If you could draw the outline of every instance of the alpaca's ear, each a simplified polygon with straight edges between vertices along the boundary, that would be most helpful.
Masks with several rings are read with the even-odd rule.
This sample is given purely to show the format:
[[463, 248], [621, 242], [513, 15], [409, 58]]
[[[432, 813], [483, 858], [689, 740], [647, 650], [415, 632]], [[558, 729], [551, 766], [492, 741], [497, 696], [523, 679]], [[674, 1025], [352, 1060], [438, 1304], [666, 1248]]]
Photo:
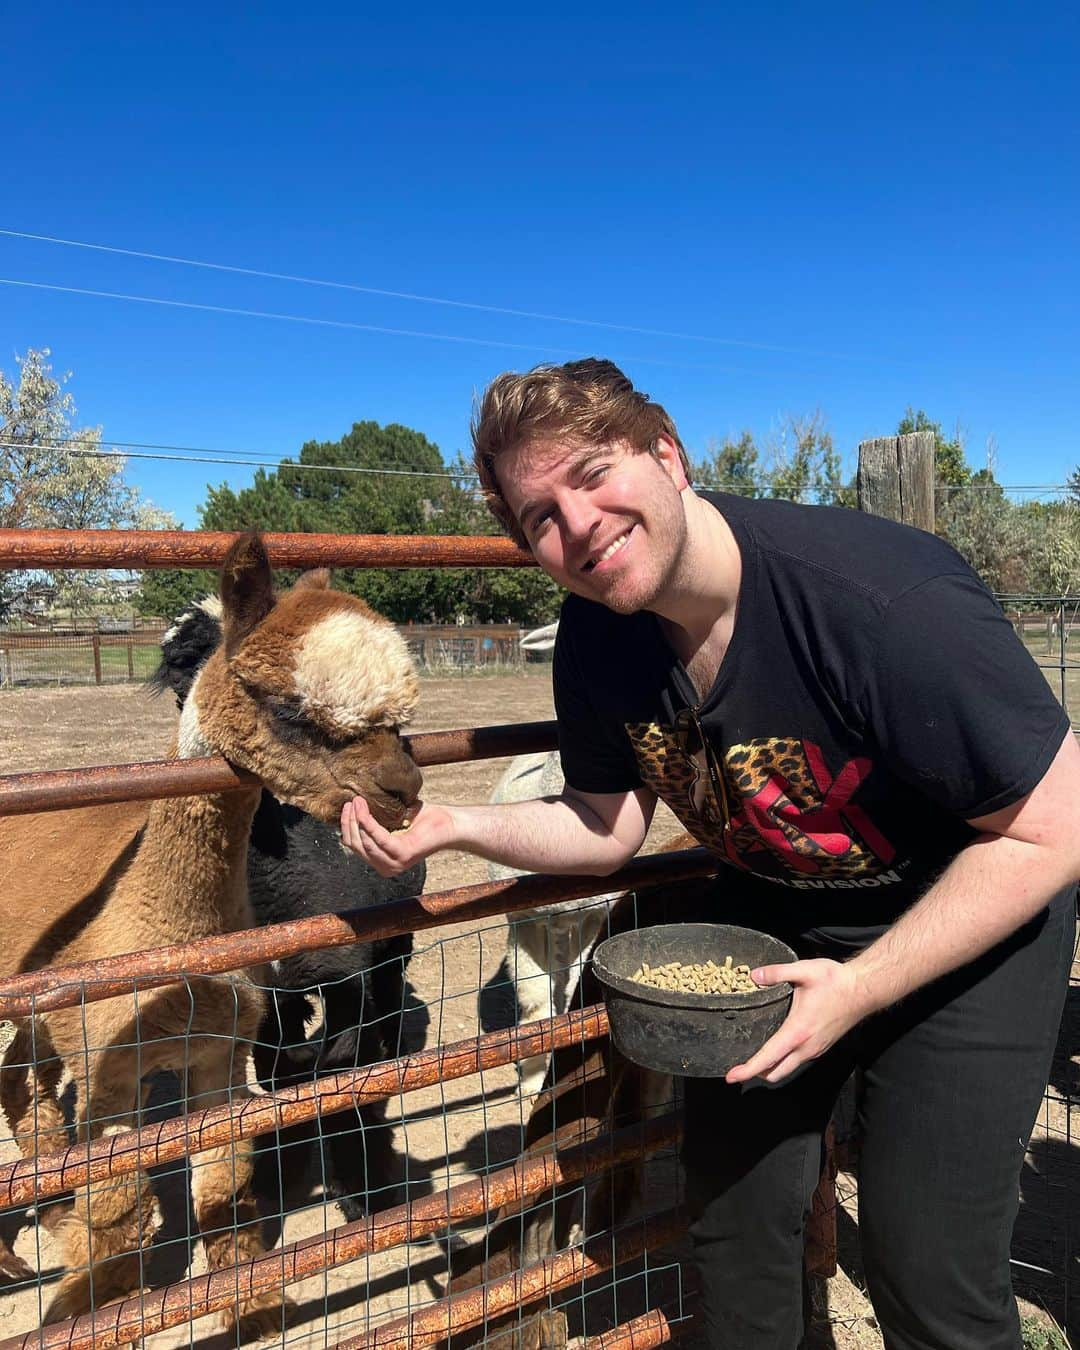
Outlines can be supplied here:
[[301, 574], [294, 585], [294, 589], [328, 589], [330, 585], [331, 575], [330, 569], [326, 568], [311, 569]]
[[238, 538], [230, 547], [222, 567], [220, 591], [222, 604], [222, 620], [225, 654], [230, 657], [242, 641], [269, 613], [274, 604], [272, 573], [268, 556], [259, 533], [252, 532]]

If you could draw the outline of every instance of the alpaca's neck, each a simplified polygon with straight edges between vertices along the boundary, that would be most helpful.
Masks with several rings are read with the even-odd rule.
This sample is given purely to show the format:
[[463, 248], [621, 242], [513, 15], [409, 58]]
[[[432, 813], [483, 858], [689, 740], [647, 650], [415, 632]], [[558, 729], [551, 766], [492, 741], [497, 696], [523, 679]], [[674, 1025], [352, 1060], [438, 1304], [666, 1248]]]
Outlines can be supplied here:
[[[143, 914], [154, 927], [159, 927], [172, 942], [254, 926], [247, 888], [247, 854], [251, 828], [261, 791], [255, 786], [220, 793], [159, 800], [152, 805], [140, 848], [126, 879], [143, 897]], [[216, 753], [199, 732], [196, 710], [189, 700], [169, 758], [193, 758]], [[148, 913], [146, 906], [158, 907]]]
[[167, 908], [160, 921], [170, 929], [170, 940], [177, 941], [250, 927], [254, 924], [248, 897], [247, 874], [248, 841], [260, 791], [257, 786], [229, 792], [156, 801], [153, 805], [135, 865], [147, 884], [147, 894], [154, 894]]

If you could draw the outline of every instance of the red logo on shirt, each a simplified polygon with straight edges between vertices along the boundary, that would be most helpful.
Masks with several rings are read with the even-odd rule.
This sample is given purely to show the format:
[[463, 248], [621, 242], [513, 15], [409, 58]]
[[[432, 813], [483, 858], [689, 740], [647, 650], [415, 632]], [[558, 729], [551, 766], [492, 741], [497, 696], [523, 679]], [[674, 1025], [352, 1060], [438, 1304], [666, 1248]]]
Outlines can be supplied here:
[[[787, 869], [804, 874], [848, 875], [874, 870], [874, 863], [890, 865], [896, 851], [853, 798], [873, 767], [870, 759], [862, 757], [849, 760], [835, 776], [830, 774], [819, 747], [813, 743], [767, 742], [732, 748], [725, 766], [735, 781], [741, 806], [733, 811], [728, 829], [724, 833], [724, 851], [729, 860], [750, 870], [758, 870], [746, 855], [768, 849]], [[796, 752], [784, 754], [778, 764], [776, 760], [776, 745]], [[750, 751], [745, 761], [739, 752]]]

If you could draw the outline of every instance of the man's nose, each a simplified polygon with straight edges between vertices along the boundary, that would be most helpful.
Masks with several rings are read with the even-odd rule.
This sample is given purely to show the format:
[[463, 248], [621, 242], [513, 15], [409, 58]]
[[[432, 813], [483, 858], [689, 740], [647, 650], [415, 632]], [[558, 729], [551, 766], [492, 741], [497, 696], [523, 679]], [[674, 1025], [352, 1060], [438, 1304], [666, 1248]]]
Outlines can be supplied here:
[[575, 493], [571, 492], [560, 505], [560, 509], [565, 535], [574, 541], [586, 538], [591, 534], [598, 518], [598, 512], [595, 504], [586, 493]]

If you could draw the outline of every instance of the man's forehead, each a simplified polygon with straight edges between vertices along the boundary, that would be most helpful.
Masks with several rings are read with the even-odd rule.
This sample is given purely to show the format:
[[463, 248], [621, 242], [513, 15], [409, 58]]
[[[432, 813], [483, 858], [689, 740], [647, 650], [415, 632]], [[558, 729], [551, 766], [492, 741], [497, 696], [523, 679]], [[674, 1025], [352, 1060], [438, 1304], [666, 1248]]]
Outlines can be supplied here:
[[594, 458], [618, 450], [619, 446], [608, 443], [565, 441], [544, 441], [521, 444], [504, 457], [499, 465], [501, 485], [504, 491], [516, 490], [519, 495], [530, 490], [535, 480], [561, 476], [561, 472], [572, 473]]

